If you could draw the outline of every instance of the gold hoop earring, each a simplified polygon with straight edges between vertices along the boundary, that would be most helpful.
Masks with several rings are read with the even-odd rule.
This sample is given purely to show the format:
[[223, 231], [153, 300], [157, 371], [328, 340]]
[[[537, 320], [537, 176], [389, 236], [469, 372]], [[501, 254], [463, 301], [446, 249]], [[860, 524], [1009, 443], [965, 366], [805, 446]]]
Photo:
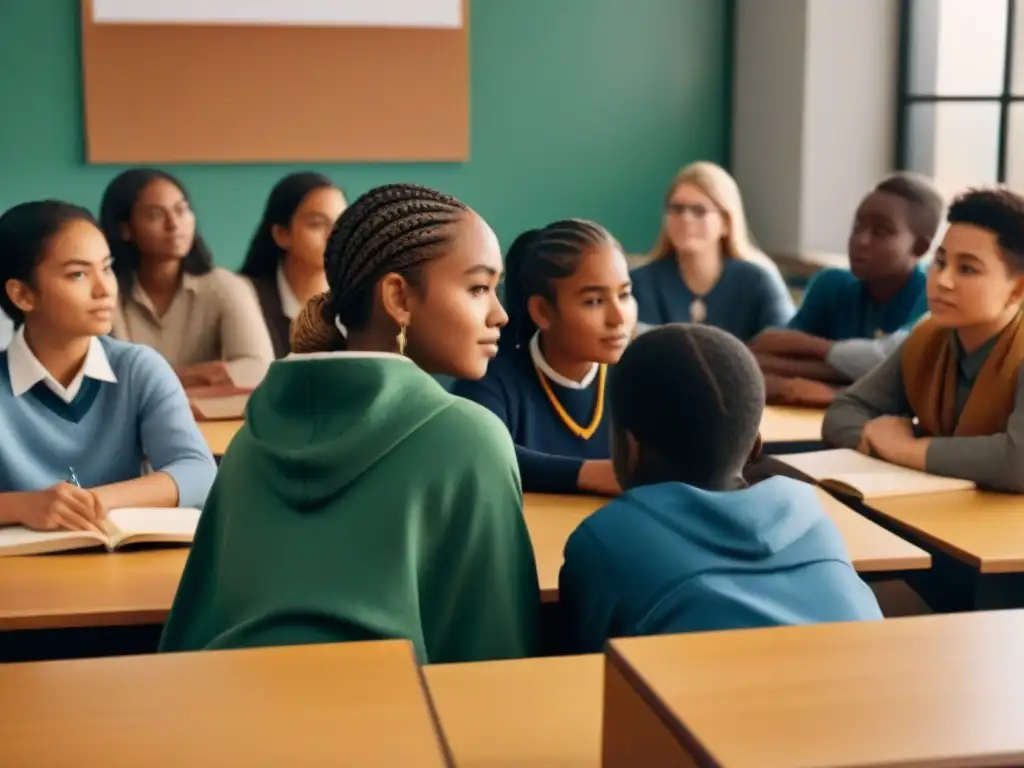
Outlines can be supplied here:
[[407, 325], [402, 325], [396, 339], [398, 347], [398, 355], [404, 355], [407, 344]]

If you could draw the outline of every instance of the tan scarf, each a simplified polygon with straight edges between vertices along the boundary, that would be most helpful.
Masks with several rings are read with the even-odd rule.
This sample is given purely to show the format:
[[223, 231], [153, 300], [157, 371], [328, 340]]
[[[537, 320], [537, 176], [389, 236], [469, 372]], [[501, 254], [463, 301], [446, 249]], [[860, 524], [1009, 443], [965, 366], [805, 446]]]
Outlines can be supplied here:
[[911, 333], [904, 345], [901, 358], [903, 382], [908, 402], [923, 429], [931, 436], [979, 436], [995, 434], [1006, 431], [1008, 420], [1014, 408], [1019, 369], [1024, 361], [1024, 313], [1019, 313], [1000, 333], [973, 386], [959, 419], [956, 419], [955, 406], [958, 372], [956, 341], [953, 330], [937, 326], [931, 318], [921, 322]]

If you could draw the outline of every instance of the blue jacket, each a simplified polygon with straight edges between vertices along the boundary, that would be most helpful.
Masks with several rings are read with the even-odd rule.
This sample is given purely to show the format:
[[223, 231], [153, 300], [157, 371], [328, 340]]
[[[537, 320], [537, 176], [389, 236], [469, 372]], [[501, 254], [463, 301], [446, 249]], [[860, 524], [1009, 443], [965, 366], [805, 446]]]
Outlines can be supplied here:
[[588, 517], [568, 539], [560, 581], [560, 595], [573, 652], [597, 652], [608, 638], [826, 622], [881, 619], [881, 612], [873, 593], [854, 571], [840, 533], [822, 508], [811, 486], [780, 476], [745, 489], [728, 492], [708, 492], [676, 482], [635, 488]]

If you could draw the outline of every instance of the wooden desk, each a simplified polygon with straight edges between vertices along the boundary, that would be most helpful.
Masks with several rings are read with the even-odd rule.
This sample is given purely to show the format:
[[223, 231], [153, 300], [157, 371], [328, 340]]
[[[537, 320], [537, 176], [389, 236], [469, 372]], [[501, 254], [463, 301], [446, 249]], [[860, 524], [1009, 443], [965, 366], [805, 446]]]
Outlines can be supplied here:
[[218, 652], [189, 653], [0, 666], [0, 764], [22, 768], [97, 765], [112, 768], [135, 766], [208, 766], [361, 765], [440, 766], [448, 764], [410, 644], [401, 641]]
[[825, 411], [781, 406], [766, 406], [761, 423], [761, 434], [765, 444], [782, 443], [820, 443], [822, 438], [822, 427]]
[[197, 422], [200, 430], [214, 456], [218, 457], [223, 455], [231, 441], [244, 424], [242, 420], [233, 420], [229, 421], [205, 421]]
[[[558, 577], [563, 562], [564, 546], [569, 536], [584, 519], [609, 500], [596, 497], [526, 494], [524, 498], [524, 513], [534, 549], [543, 602], [556, 602], [558, 598]], [[816, 492], [825, 510], [834, 521], [843, 536], [853, 563], [858, 572], [865, 574], [925, 569], [930, 567], [931, 559], [928, 553], [858, 514], [817, 487]]]
[[1024, 632], [1024, 611], [918, 617], [871, 622], [671, 636], [612, 641], [607, 654], [603, 742], [604, 766], [713, 766], [775, 768], [936, 765], [947, 766], [1019, 766], [1024, 764], [1024, 667], [1019, 644]]
[[934, 569], [927, 583], [919, 585], [938, 609], [945, 611], [1024, 607], [1024, 497], [972, 491], [881, 499], [867, 502], [865, 513], [935, 552]]
[[462, 768], [505, 765], [542, 766], [546, 768], [595, 767], [600, 765], [603, 658], [597, 655], [427, 666], [423, 671], [445, 736], [455, 763]]
[[162, 549], [108, 554], [97, 553], [0, 558], [0, 630], [69, 628], [150, 624], [160, 624], [166, 619], [189, 552], [185, 549]]

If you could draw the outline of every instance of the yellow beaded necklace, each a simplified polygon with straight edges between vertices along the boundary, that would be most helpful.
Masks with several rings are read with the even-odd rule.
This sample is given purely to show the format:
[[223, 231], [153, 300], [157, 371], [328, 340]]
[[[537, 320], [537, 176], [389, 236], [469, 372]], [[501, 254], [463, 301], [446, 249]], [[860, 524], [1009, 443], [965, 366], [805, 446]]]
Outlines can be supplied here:
[[546, 377], [535, 362], [534, 367], [545, 395], [565, 426], [575, 435], [585, 440], [589, 440], [597, 430], [601, 422], [603, 415], [607, 365], [603, 364], [599, 366], [598, 379], [597, 400], [592, 421], [587, 427], [580, 426], [566, 411], [554, 393]]

